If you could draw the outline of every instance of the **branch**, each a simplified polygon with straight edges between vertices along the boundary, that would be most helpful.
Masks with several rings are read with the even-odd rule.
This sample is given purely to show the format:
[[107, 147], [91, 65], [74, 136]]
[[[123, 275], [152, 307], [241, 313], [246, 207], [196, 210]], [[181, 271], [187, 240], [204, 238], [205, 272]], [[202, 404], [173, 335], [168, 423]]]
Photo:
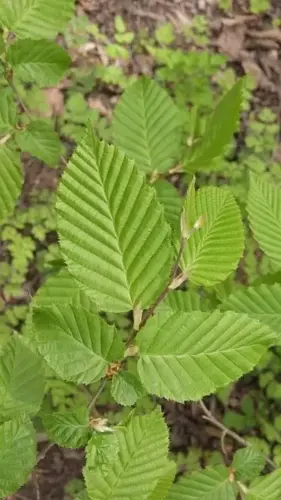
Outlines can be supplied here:
[[[211, 423], [216, 427], [222, 431], [224, 436], [228, 435], [241, 445], [245, 447], [250, 446], [250, 444], [240, 436], [226, 427], [219, 421], [216, 418], [206, 406], [202, 400], [200, 400], [199, 403], [204, 413], [204, 414], [203, 418]], [[266, 462], [271, 468], [276, 469], [276, 465], [274, 463], [270, 458], [266, 458]]]
[[90, 413], [93, 409], [94, 410], [96, 402], [99, 397], [102, 393], [106, 385], [108, 379], [104, 378], [101, 383], [100, 386], [91, 402], [89, 405], [89, 411]]

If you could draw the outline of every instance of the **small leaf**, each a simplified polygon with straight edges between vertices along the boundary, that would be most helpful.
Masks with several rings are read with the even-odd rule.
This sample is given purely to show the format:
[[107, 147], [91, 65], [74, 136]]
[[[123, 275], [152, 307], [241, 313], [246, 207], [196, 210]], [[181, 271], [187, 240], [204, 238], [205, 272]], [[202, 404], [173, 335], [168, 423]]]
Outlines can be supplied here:
[[59, 446], [71, 448], [79, 448], [84, 446], [87, 444], [89, 437], [89, 412], [87, 407], [80, 406], [82, 407], [71, 408], [68, 412], [54, 412], [51, 414], [43, 414], [42, 417], [44, 427], [48, 436], [51, 441], [57, 443]]
[[13, 95], [10, 89], [2, 89], [0, 92], [0, 133], [3, 134], [9, 131], [16, 124], [17, 118], [17, 112], [15, 102], [13, 98]]
[[180, 226], [180, 217], [182, 209], [183, 201], [180, 195], [175, 187], [170, 183], [164, 180], [158, 180], [152, 185], [156, 191], [157, 198], [160, 204], [163, 205], [165, 218], [175, 232], [179, 234]]
[[0, 425], [0, 494], [1, 498], [5, 497], [13, 493], [27, 481], [29, 475], [35, 465], [36, 457], [36, 442], [34, 429], [31, 423], [20, 418], [15, 418]]
[[195, 178], [194, 176], [188, 187], [187, 193], [184, 201], [182, 213], [181, 218], [181, 228], [182, 236], [188, 238], [193, 227], [196, 222], [196, 206], [195, 202], [196, 198], [195, 183]]
[[53, 129], [51, 125], [41, 120], [31, 121], [27, 126], [26, 129], [20, 132], [16, 136], [16, 141], [23, 152], [27, 152], [43, 161], [44, 162], [49, 165], [55, 165], [59, 160], [61, 152], [61, 146], [58, 134]]
[[234, 469], [235, 474], [235, 478], [239, 481], [251, 481], [257, 477], [262, 471], [265, 465], [265, 456], [258, 452], [254, 450], [251, 446], [247, 446], [247, 447], [239, 450], [235, 453], [231, 468]]
[[197, 400], [221, 387], [225, 386], [253, 368], [259, 361], [269, 346], [276, 341], [276, 336], [268, 327], [252, 319], [247, 316], [230, 312], [222, 313], [215, 311], [211, 313], [197, 312], [187, 313], [171, 312], [160, 312], [148, 320], [136, 337], [136, 341], [139, 351], [138, 371], [141, 381], [148, 392], [157, 396], [182, 402], [186, 400]]
[[161, 44], [166, 44], [168, 45], [172, 43], [175, 39], [173, 24], [171, 23], [166, 23], [156, 29], [155, 33], [155, 37], [157, 41]]
[[114, 326], [110, 326], [96, 314], [81, 307], [73, 307], [72, 304], [59, 304], [33, 310], [33, 320], [34, 340], [40, 353], [49, 365], [61, 378], [78, 383], [89, 384], [103, 377], [109, 363], [121, 359], [124, 352], [123, 344]]
[[143, 397], [146, 393], [138, 378], [134, 375], [128, 372], [123, 371], [113, 377], [111, 388], [111, 394], [117, 403], [126, 406], [130, 406], [134, 405], [139, 398]]
[[219, 102], [207, 123], [205, 132], [203, 138], [198, 143], [191, 158], [187, 161], [186, 168], [194, 171], [195, 168], [204, 169], [208, 168], [212, 160], [223, 154], [226, 147], [230, 142], [235, 131], [236, 131], [242, 104], [242, 99], [243, 79], [240, 79], [222, 98]]
[[281, 470], [277, 468], [277, 470], [265, 476], [259, 478], [254, 481], [251, 486], [246, 497], [246, 500], [280, 500], [281, 482]]
[[42, 87], [48, 87], [55, 86], [62, 77], [65, 72], [71, 64], [71, 59], [67, 52], [63, 50], [60, 46], [53, 42], [45, 40], [32, 40], [28, 39], [18, 41], [9, 47], [7, 55], [7, 59], [12, 67], [16, 77], [26, 82], [33, 82]]
[[11, 215], [15, 207], [15, 204], [20, 194], [23, 181], [23, 174], [21, 168], [18, 154], [12, 151], [7, 146], [2, 146], [0, 149], [0, 222], [2, 223], [4, 219]]
[[261, 179], [255, 175], [251, 173], [250, 182], [250, 187], [247, 207], [251, 228], [255, 238], [266, 255], [269, 257], [273, 264], [281, 268], [281, 189], [277, 186], [269, 183]]
[[127, 155], [135, 160], [138, 167], [146, 173], [155, 171], [164, 172], [173, 166], [179, 152], [180, 146], [180, 123], [179, 112], [166, 91], [153, 81], [143, 77], [128, 87], [122, 96], [114, 111], [112, 126], [115, 142]]
[[173, 485], [167, 497], [167, 500], [194, 500], [198, 499], [205, 500], [236, 500], [237, 494], [237, 490], [234, 483], [231, 482], [229, 478], [229, 473], [227, 468], [223, 466], [218, 466], [213, 468], [209, 468], [180, 479], [179, 482]]
[[126, 25], [123, 19], [120, 15], [116, 15], [114, 20], [115, 30], [119, 33], [125, 33], [127, 28], [126, 29]]
[[20, 413], [31, 414], [35, 414], [38, 410], [41, 404], [44, 392], [45, 383], [44, 379], [42, 363], [39, 357], [28, 349], [23, 343], [19, 336], [11, 337], [2, 349], [0, 355], [0, 414], [1, 418], [14, 417]]
[[96, 473], [98, 469], [103, 473], [109, 472], [111, 463], [116, 459], [119, 449], [119, 442], [116, 433], [112, 434], [94, 433], [88, 443], [86, 450], [86, 466], [84, 472], [86, 476], [92, 472]]

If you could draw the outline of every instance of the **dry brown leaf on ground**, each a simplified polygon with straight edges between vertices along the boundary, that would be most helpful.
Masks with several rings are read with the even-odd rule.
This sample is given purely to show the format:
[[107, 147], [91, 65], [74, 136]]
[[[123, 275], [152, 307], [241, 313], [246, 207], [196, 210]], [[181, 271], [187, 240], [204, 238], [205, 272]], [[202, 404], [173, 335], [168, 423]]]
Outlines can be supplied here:
[[246, 28], [244, 24], [236, 24], [238, 25], [230, 26], [224, 25], [221, 33], [218, 39], [214, 43], [219, 49], [219, 50], [225, 54], [233, 60], [239, 60], [241, 51], [243, 49], [245, 41]]
[[111, 116], [112, 112], [111, 108], [109, 106], [105, 101], [105, 98], [101, 95], [97, 96], [93, 96], [88, 98], [88, 105], [90, 109], [94, 109], [98, 111], [102, 116]]
[[62, 92], [59, 88], [55, 87], [53, 88], [44, 89], [43, 92], [45, 96], [46, 100], [48, 104], [48, 110], [45, 114], [45, 116], [49, 118], [55, 116], [60, 116], [63, 114], [64, 110], [64, 96]]

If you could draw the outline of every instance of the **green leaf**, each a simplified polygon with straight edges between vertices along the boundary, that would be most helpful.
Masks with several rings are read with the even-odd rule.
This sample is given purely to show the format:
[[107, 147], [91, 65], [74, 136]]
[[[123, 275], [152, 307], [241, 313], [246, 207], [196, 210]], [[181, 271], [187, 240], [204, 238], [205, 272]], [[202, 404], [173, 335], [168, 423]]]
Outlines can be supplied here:
[[156, 29], [155, 33], [155, 37], [157, 41], [161, 44], [171, 44], [175, 39], [173, 23], [165, 23]]
[[2, 223], [4, 219], [11, 215], [14, 209], [16, 201], [20, 194], [23, 181], [23, 174], [21, 168], [18, 154], [12, 151], [7, 146], [1, 146], [0, 149], [0, 222]]
[[228, 296], [223, 302], [221, 306], [222, 310], [232, 310], [241, 313], [245, 313], [267, 325], [277, 332], [281, 334], [281, 284], [277, 283], [271, 285], [262, 284], [256, 287], [251, 287], [240, 290]]
[[242, 255], [244, 244], [244, 231], [240, 211], [236, 202], [229, 190], [213, 187], [201, 188], [197, 193], [195, 201], [196, 207], [196, 220], [202, 217], [202, 227], [198, 230], [194, 232], [188, 240], [181, 261], [181, 268], [186, 273], [189, 280], [198, 285], [212, 286], [225, 280], [230, 273], [235, 270]]
[[1, 418], [14, 417], [20, 413], [35, 414], [40, 407], [44, 392], [45, 386], [42, 363], [40, 358], [26, 347], [19, 336], [15, 336], [10, 338], [9, 342], [2, 348], [0, 355], [0, 414]]
[[106, 433], [94, 433], [88, 443], [86, 450], [86, 466], [84, 470], [85, 476], [91, 478], [92, 473], [96, 474], [99, 471], [104, 474], [108, 472], [112, 463], [117, 457], [119, 450], [119, 442], [116, 433], [111, 433], [107, 434]]
[[112, 126], [115, 142], [129, 156], [135, 160], [139, 168], [146, 173], [155, 171], [164, 172], [173, 166], [179, 152], [180, 144], [180, 123], [179, 112], [171, 99], [166, 92], [155, 82], [145, 77], [143, 77], [128, 87], [122, 96], [114, 111]]
[[13, 98], [13, 95], [10, 89], [2, 89], [0, 92], [0, 134], [4, 134], [13, 128], [17, 120], [17, 112], [15, 102]]
[[115, 16], [114, 21], [115, 30], [119, 33], [125, 33], [127, 29], [126, 25], [123, 19], [120, 15], [116, 15], [118, 16]]
[[16, 34], [18, 38], [33, 38], [37, 39], [48, 38], [54, 38], [58, 32], [62, 33], [66, 25], [72, 16], [74, 8], [74, 0], [0, 0], [0, 24], [2, 24], [10, 31]]
[[165, 217], [166, 221], [171, 225], [172, 229], [179, 232], [180, 228], [180, 217], [182, 209], [183, 201], [176, 188], [170, 183], [164, 180], [158, 180], [152, 185], [156, 191], [157, 198], [160, 204], [163, 205]]
[[20, 418], [17, 418], [6, 422], [0, 425], [0, 494], [1, 498], [5, 497], [13, 493], [26, 482], [35, 464], [36, 458], [36, 442], [34, 429], [31, 423]]
[[138, 334], [136, 340], [139, 350], [138, 372], [142, 383], [149, 393], [181, 402], [188, 400], [198, 400], [204, 396], [211, 393], [237, 379], [243, 374], [251, 370], [259, 361], [269, 346], [275, 341], [276, 337], [266, 326], [246, 316], [230, 312], [222, 313], [215, 311], [211, 313], [195, 312], [191, 313], [175, 312], [160, 312], [150, 319]]
[[195, 180], [194, 176], [189, 184], [187, 192], [184, 201], [182, 214], [181, 223], [182, 232], [185, 236], [189, 237], [191, 231], [197, 219], [196, 214], [196, 199]]
[[144, 176], [139, 172], [134, 163], [116, 148], [94, 140], [89, 136], [78, 148], [64, 174], [59, 188], [57, 205], [59, 234], [62, 252], [70, 272], [85, 291], [96, 303], [100, 310], [112, 312], [126, 312], [140, 305], [144, 308], [150, 305], [162, 291], [168, 280], [172, 255], [170, 241], [170, 229], [164, 220], [162, 208], [156, 200], [154, 190], [146, 185]]
[[265, 456], [255, 450], [250, 446], [245, 447], [247, 448], [240, 449], [235, 453], [233, 461], [231, 466], [235, 473], [235, 478], [239, 481], [251, 481], [257, 477], [262, 471], [265, 465]]
[[77, 408], [72, 408], [67, 412], [54, 412], [51, 414], [43, 414], [42, 416], [43, 424], [50, 441], [57, 443], [59, 446], [71, 448], [79, 448], [87, 444], [89, 437], [89, 412], [87, 407], [75, 407]]
[[281, 470], [279, 469], [269, 474], [259, 478], [255, 480], [248, 491], [246, 498], [246, 500], [280, 500], [281, 482]]
[[165, 311], [183, 312], [202, 311], [208, 311], [211, 309], [211, 305], [208, 299], [200, 295], [200, 293], [193, 290], [187, 291], [170, 291], [166, 298], [163, 302], [158, 308], [158, 310]]
[[173, 485], [168, 495], [167, 500], [194, 500], [198, 499], [207, 500], [236, 500], [237, 492], [234, 484], [229, 480], [229, 472], [227, 468], [223, 466], [218, 466], [214, 468], [210, 468], [183, 478], [177, 483]]
[[241, 112], [242, 100], [243, 79], [240, 79], [222, 98], [219, 102], [207, 123], [203, 138], [196, 144], [195, 149], [191, 157], [187, 162], [186, 167], [189, 171], [190, 167], [193, 172], [195, 168], [201, 168], [205, 169], [209, 167], [212, 159], [214, 159], [223, 154], [226, 147], [230, 142], [234, 133], [236, 130], [238, 125], [240, 112]]
[[71, 63], [71, 57], [60, 46], [53, 42], [45, 40], [34, 40], [28, 39], [19, 41], [9, 47], [7, 55], [7, 59], [12, 67], [16, 77], [26, 82], [33, 82], [42, 87], [50, 87], [56, 85], [63, 75]]
[[44, 308], [34, 309], [33, 314], [34, 338], [39, 352], [54, 371], [63, 379], [80, 383], [89, 384], [104, 377], [108, 363], [121, 359], [124, 352], [123, 344], [115, 327], [107, 324], [97, 315], [81, 307], [77, 308], [68, 303], [49, 306]]
[[102, 466], [90, 470], [86, 468], [85, 475], [86, 482], [89, 495], [91, 500], [122, 500], [130, 498], [130, 500], [144, 500], [151, 494], [155, 487], [157, 482], [165, 471], [167, 464], [168, 442], [168, 431], [162, 415], [158, 410], [148, 415], [132, 417], [127, 427], [120, 429], [116, 432], [119, 444], [119, 451], [111, 462], [106, 464], [104, 469]]
[[255, 238], [266, 255], [271, 259], [272, 263], [280, 268], [281, 266], [281, 189], [278, 187], [267, 182], [252, 174], [251, 173], [250, 182], [250, 187], [247, 207], [251, 228]]
[[61, 152], [61, 146], [58, 134], [53, 129], [52, 125], [40, 120], [36, 120], [29, 123], [25, 129], [16, 135], [16, 141], [23, 152], [27, 152], [43, 161], [44, 162], [49, 165], [55, 165], [59, 160]]
[[134, 405], [139, 398], [143, 397], [146, 393], [139, 380], [136, 376], [128, 372], [122, 371], [113, 377], [112, 381], [111, 390], [111, 394], [117, 403], [126, 406], [130, 406]]
[[167, 461], [167, 463], [165, 471], [158, 481], [155, 488], [152, 493], [148, 498], [147, 500], [164, 500], [166, 499], [171, 486], [175, 477], [177, 470], [176, 464], [173, 462]]

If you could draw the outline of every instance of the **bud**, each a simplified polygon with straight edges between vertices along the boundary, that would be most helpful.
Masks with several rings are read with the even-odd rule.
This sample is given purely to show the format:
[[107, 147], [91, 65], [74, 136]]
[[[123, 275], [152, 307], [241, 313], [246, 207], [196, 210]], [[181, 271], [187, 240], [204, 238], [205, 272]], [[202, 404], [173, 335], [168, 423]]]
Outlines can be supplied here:
[[92, 417], [94, 418], [91, 418], [89, 423], [90, 427], [98, 432], [104, 433], [105, 432], [114, 432], [114, 430], [106, 425], [108, 421], [106, 418], [102, 418], [96, 417], [98, 418]]

